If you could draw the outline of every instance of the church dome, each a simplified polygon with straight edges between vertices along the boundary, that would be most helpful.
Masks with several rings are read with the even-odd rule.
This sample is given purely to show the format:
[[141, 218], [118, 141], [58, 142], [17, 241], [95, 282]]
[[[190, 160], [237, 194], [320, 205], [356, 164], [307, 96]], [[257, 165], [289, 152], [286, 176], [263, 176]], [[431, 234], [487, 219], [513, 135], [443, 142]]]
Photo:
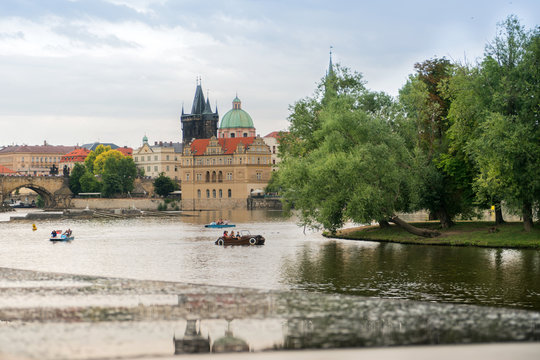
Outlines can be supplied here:
[[222, 118], [221, 123], [219, 127], [220, 129], [231, 128], [254, 128], [254, 125], [251, 116], [245, 111], [241, 109], [241, 101], [237, 96], [233, 101], [233, 108], [225, 114]]

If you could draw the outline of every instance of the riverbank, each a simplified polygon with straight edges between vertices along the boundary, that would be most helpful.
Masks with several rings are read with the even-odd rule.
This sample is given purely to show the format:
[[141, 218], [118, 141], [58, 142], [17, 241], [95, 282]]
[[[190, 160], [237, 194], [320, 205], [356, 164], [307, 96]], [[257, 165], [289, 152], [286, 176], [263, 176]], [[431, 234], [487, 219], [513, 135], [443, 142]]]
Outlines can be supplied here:
[[439, 222], [410, 222], [416, 227], [431, 229], [436, 229], [442, 234], [434, 238], [425, 238], [408, 233], [399, 226], [393, 225], [387, 228], [381, 228], [377, 226], [363, 226], [339, 230], [335, 235], [324, 233], [323, 235], [330, 238], [384, 242], [389, 242], [407, 244], [486, 247], [495, 248], [517, 248], [540, 249], [540, 225], [535, 224], [531, 232], [524, 232], [522, 222], [510, 222], [497, 226], [492, 222], [468, 221], [459, 221], [452, 227], [448, 229], [440, 229]]
[[[296, 358], [304, 352], [288, 352], [283, 350], [316, 349], [336, 349], [318, 354], [312, 352], [313, 358], [342, 354], [340, 348], [357, 348], [356, 358], [362, 357], [361, 348], [413, 345], [473, 344], [501, 342], [521, 342], [525, 346], [540, 341], [540, 312], [505, 308], [387, 299], [296, 291], [271, 291], [232, 287], [200, 285], [183, 283], [42, 272], [0, 268], [0, 358], [38, 359], [153, 358], [170, 358], [174, 354], [245, 351], [247, 357]], [[416, 348], [421, 352], [434, 347]], [[436, 347], [443, 352], [450, 349]]]

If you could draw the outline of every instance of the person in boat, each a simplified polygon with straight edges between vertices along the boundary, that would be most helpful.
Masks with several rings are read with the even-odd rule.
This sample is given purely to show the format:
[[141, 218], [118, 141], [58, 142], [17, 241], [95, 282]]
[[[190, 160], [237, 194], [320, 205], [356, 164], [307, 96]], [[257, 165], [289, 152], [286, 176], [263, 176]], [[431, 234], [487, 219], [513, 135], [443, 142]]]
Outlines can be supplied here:
[[51, 237], [54, 238], [58, 235], [57, 234], [55, 230], [54, 229], [51, 233]]
[[219, 225], [223, 225], [224, 223], [222, 219], [221, 219], [216, 223]]
[[229, 231], [224, 231], [223, 236], [224, 238], [229, 237], [228, 232]]

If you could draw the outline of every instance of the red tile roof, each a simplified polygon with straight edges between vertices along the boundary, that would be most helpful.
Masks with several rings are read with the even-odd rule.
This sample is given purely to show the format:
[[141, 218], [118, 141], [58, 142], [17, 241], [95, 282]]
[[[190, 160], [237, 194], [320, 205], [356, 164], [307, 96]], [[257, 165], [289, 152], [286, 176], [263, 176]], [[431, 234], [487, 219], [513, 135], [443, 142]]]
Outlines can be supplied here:
[[263, 137], [272, 137], [278, 139], [283, 135], [281, 134], [285, 134], [288, 132], [280, 131], [274, 131]]
[[2, 165], [0, 165], [0, 174], [9, 174], [16, 173], [16, 171], [14, 171]]
[[90, 152], [90, 151], [85, 148], [78, 148], [74, 150], [61, 157], [61, 163], [64, 162], [84, 162], [84, 161]]
[[[233, 154], [237, 148], [237, 147], [241, 142], [244, 146], [253, 144], [255, 137], [238, 137], [236, 138], [219, 138], [218, 141], [225, 154]], [[195, 139], [191, 144], [191, 150], [195, 156], [200, 156], [204, 154], [208, 145], [209, 145], [210, 139]]]
[[113, 150], [115, 150], [121, 152], [124, 156], [128, 156], [131, 157], [133, 153], [133, 149], [132, 148], [124, 147], [120, 147]]

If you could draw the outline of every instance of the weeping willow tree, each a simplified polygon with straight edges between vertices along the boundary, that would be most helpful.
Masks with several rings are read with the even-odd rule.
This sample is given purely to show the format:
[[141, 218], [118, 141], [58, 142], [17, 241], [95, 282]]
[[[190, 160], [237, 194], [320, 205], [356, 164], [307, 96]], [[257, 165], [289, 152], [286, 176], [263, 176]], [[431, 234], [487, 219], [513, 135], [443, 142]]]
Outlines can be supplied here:
[[280, 149], [282, 160], [276, 181], [281, 188], [286, 207], [294, 207], [299, 213], [302, 224], [312, 227], [322, 227], [334, 232], [349, 220], [358, 223], [370, 223], [375, 220], [381, 224], [393, 222], [418, 235], [425, 236], [437, 236], [437, 232], [413, 227], [400, 219], [396, 214], [401, 211], [410, 211], [415, 195], [415, 184], [411, 169], [413, 158], [403, 136], [398, 108], [387, 94], [367, 91], [360, 74], [338, 66], [334, 69], [331, 65], [328, 75], [321, 81], [313, 96], [300, 100], [291, 107], [289, 133], [281, 140]]

